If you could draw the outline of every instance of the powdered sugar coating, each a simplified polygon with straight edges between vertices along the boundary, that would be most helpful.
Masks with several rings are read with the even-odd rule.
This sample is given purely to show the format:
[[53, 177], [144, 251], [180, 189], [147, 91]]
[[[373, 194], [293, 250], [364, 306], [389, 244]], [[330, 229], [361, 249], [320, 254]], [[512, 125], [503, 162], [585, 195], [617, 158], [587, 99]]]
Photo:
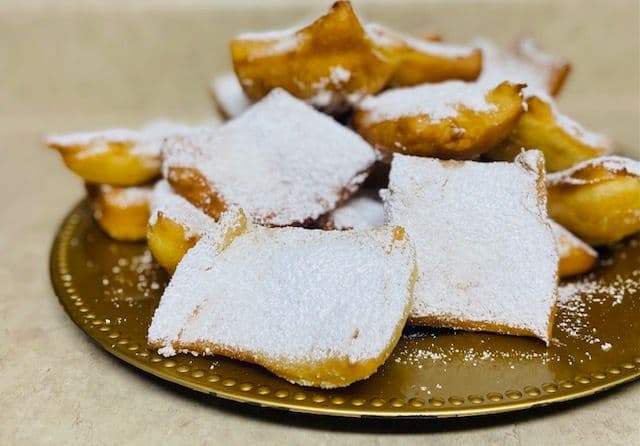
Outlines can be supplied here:
[[333, 211], [331, 217], [331, 223], [334, 228], [338, 230], [359, 229], [365, 229], [384, 226], [384, 210], [382, 202], [379, 198], [378, 191], [363, 191], [361, 190], [345, 203]]
[[211, 91], [217, 104], [225, 115], [229, 118], [235, 118], [251, 106], [251, 102], [245, 93], [235, 74], [233, 73], [227, 73], [227, 74], [215, 77], [211, 83]]
[[358, 135], [280, 89], [276, 89], [237, 118], [216, 129], [199, 131], [169, 141], [165, 151], [165, 171], [174, 167], [195, 167], [203, 174], [224, 202], [244, 208], [254, 222], [274, 226], [299, 224], [313, 220], [334, 209], [337, 204], [355, 191], [365, 178], [376, 157], [374, 150]]
[[304, 101], [318, 108], [325, 108], [344, 99], [347, 103], [352, 105], [361, 101], [365, 94], [356, 91], [348, 94], [340, 92], [343, 86], [351, 77], [351, 72], [340, 65], [329, 67], [329, 72], [327, 76], [321, 78], [310, 86], [315, 90], [315, 94]]
[[516, 42], [515, 51], [521, 55], [541, 66], [555, 67], [562, 66], [568, 62], [562, 57], [548, 53], [546, 53], [536, 46], [534, 39], [528, 36], [520, 39]]
[[368, 231], [322, 231], [293, 228], [276, 229], [251, 226], [248, 232], [239, 236], [222, 253], [212, 239], [203, 238], [186, 254], [164, 292], [149, 329], [148, 338], [151, 343], [163, 345], [162, 353], [169, 355], [180, 349], [181, 344], [203, 341], [245, 353], [250, 357], [260, 357], [290, 363], [312, 363], [345, 357], [354, 362], [375, 358], [387, 350], [396, 330], [406, 317], [411, 300], [409, 285], [415, 264], [413, 250], [409, 242], [394, 240], [394, 228], [384, 228]]
[[218, 226], [214, 219], [204, 213], [174, 191], [166, 180], [161, 180], [155, 185], [151, 199], [151, 216], [149, 222], [150, 225], [155, 224], [159, 213], [162, 213], [165, 217], [182, 226], [187, 237], [195, 236], [199, 236], [216, 231]]
[[254, 52], [255, 57], [265, 57], [272, 56], [296, 50], [305, 38], [304, 34], [297, 32], [305, 27], [305, 25], [285, 29], [260, 32], [245, 32], [235, 37], [234, 40], [241, 41], [262, 41], [266, 42], [271, 41], [275, 44], [265, 48], [254, 48]]
[[489, 163], [445, 161], [394, 154], [388, 191], [383, 194], [387, 224], [403, 226], [415, 244], [418, 263], [419, 276], [415, 292], [415, 301], [411, 316], [415, 318], [428, 317], [446, 321], [486, 322], [529, 331], [548, 342], [550, 315], [555, 303], [558, 257], [546, 210], [546, 201], [541, 183], [543, 173], [541, 153], [531, 150], [520, 155], [515, 163]]
[[121, 129], [112, 129], [97, 131], [48, 136], [46, 140], [47, 145], [58, 147], [86, 147], [88, 152], [94, 154], [108, 150], [108, 144], [125, 144], [131, 146], [131, 153], [159, 158], [163, 141], [167, 137], [186, 133], [190, 131], [191, 127], [181, 124], [163, 120], [149, 122], [139, 130]]
[[109, 185], [99, 185], [99, 191], [111, 205], [113, 205], [125, 209], [131, 206], [150, 204], [152, 193], [152, 186], [118, 187], [113, 187]]
[[390, 90], [374, 97], [368, 97], [359, 104], [359, 110], [367, 112], [367, 122], [372, 123], [412, 116], [427, 115], [432, 122], [439, 121], [443, 119], [457, 116], [461, 107], [477, 112], [491, 112], [497, 109], [495, 105], [487, 102], [486, 96], [490, 91], [488, 87], [475, 83], [468, 83], [460, 81], [447, 81], [442, 83], [430, 84], [424, 84], [413, 87], [399, 88]]
[[440, 42], [434, 42], [424, 39], [417, 38], [413, 36], [398, 32], [387, 27], [376, 23], [367, 23], [364, 27], [369, 38], [376, 44], [384, 47], [401, 45], [403, 44], [416, 51], [431, 55], [451, 58], [468, 57], [472, 55], [476, 49], [469, 46], [454, 45]]
[[568, 256], [573, 249], [578, 249], [585, 252], [594, 257], [598, 256], [597, 252], [590, 246], [576, 236], [561, 225], [551, 220], [550, 223], [556, 239], [558, 252], [560, 258]]
[[560, 57], [544, 53], [535, 47], [534, 41], [528, 38], [518, 40], [515, 49], [507, 50], [500, 49], [487, 39], [479, 38], [473, 40], [471, 44], [482, 49], [483, 55], [483, 67], [477, 82], [494, 87], [504, 81], [528, 84], [523, 91], [526, 98], [531, 92], [542, 91], [549, 93], [551, 88], [556, 71], [567, 64], [566, 60]]
[[625, 173], [636, 177], [640, 177], [640, 161], [625, 157], [612, 155], [608, 156], [593, 158], [579, 163], [565, 170], [549, 174], [547, 178], [547, 185], [553, 185], [564, 184], [579, 185], [588, 184], [594, 181], [590, 179], [584, 179], [576, 176], [581, 170], [596, 167], [600, 167], [615, 173]]

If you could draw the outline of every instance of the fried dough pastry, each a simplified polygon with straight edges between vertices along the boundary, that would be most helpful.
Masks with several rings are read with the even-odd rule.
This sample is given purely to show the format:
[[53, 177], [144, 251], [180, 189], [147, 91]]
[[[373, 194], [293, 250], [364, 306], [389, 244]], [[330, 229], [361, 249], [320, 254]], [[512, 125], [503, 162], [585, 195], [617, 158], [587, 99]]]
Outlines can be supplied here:
[[519, 119], [514, 129], [504, 143], [489, 151], [486, 155], [491, 160], [511, 161], [519, 154], [522, 149], [538, 149], [544, 153], [546, 169], [550, 172], [566, 169], [584, 160], [605, 155], [612, 150], [612, 142], [607, 136], [586, 130], [578, 123], [558, 111], [553, 99], [544, 93], [537, 93], [528, 97], [526, 110]]
[[186, 132], [189, 128], [185, 126], [169, 122], [160, 121], [149, 124], [138, 131], [119, 129], [63, 135], [54, 135], [47, 138], [46, 144], [59, 152], [68, 168], [89, 183], [102, 184], [107, 184], [115, 186], [135, 186], [143, 184], [159, 176], [161, 168], [161, 146], [164, 139], [169, 136]]
[[[222, 355], [260, 365], [292, 383], [327, 388], [343, 387], [368, 377], [386, 360], [399, 339], [412, 303], [412, 291], [416, 273], [415, 254], [401, 227], [388, 227], [364, 231], [324, 231], [289, 228], [272, 229], [251, 224], [241, 213], [228, 212], [221, 221], [217, 238], [204, 237], [185, 255], [162, 296], [148, 332], [148, 343], [162, 355], [171, 356], [181, 351], [201, 355]], [[246, 274], [249, 263], [252, 271]]]
[[222, 118], [226, 120], [232, 119], [238, 116], [251, 106], [252, 102], [248, 98], [234, 73], [228, 73], [214, 78], [211, 83], [210, 90], [217, 109]]
[[157, 183], [153, 191], [151, 202], [151, 216], [148, 220], [147, 237], [147, 243], [152, 254], [161, 266], [171, 274], [175, 271], [177, 265], [189, 249], [205, 234], [213, 234], [217, 229], [217, 223], [211, 218], [198, 209], [189, 202], [174, 192], [169, 184], [164, 180]]
[[526, 97], [528, 91], [543, 91], [553, 96], [559, 93], [570, 71], [570, 63], [564, 58], [546, 53], [537, 48], [533, 40], [527, 37], [518, 40], [511, 48], [504, 50], [499, 49], [491, 42], [485, 39], [476, 39], [470, 44], [482, 48], [483, 58], [483, 67], [478, 82], [490, 85], [496, 85], [504, 81], [527, 84], [528, 88], [524, 91]]
[[383, 193], [386, 224], [403, 226], [415, 246], [419, 273], [409, 323], [469, 330], [478, 330], [537, 337], [549, 343], [552, 328], [557, 289], [558, 257], [555, 240], [547, 215], [545, 196], [543, 158], [539, 151], [527, 151], [517, 157], [515, 163], [484, 163], [469, 161], [457, 161], [399, 155], [393, 157], [388, 190]]
[[99, 227], [113, 239], [121, 241], [136, 241], [145, 239], [147, 224], [150, 213], [150, 202], [152, 186], [130, 187], [115, 187], [104, 185], [86, 184], [87, 195], [93, 216]]
[[640, 231], [640, 161], [617, 156], [609, 156], [587, 160], [569, 169], [548, 175], [547, 181], [549, 214], [556, 221], [591, 245], [602, 245], [611, 244]]
[[578, 238], [562, 226], [551, 220], [551, 225], [556, 240], [559, 257], [559, 261], [558, 274], [560, 278], [564, 278], [582, 274], [590, 271], [595, 265], [598, 259], [598, 255], [597, 251], [583, 241]]
[[322, 217], [351, 195], [365, 179], [376, 158], [374, 149], [355, 133], [279, 88], [237, 118], [216, 129], [194, 132], [188, 136], [169, 139], [165, 147], [165, 176], [175, 191], [216, 220], [230, 206], [242, 206], [253, 222], [269, 226], [312, 226]]
[[388, 84], [394, 87], [412, 86], [424, 83], [440, 82], [453, 79], [469, 81], [475, 80], [481, 72], [482, 66], [482, 55], [481, 50], [477, 48], [460, 46], [433, 41], [430, 37], [424, 38], [415, 37], [397, 32], [376, 23], [365, 24], [366, 31], [379, 50], [390, 60], [394, 62], [396, 67]]
[[279, 87], [314, 106], [328, 112], [339, 112], [370, 94], [374, 94], [382, 90], [393, 73], [394, 65], [376, 48], [364, 29], [348, 1], [337, 1], [331, 8], [328, 13], [307, 26], [297, 29], [259, 33], [242, 34], [231, 40], [231, 53], [234, 69], [247, 96], [256, 102], [273, 89]]
[[477, 83], [466, 83], [458, 81], [449, 81], [442, 83], [390, 90], [377, 96], [365, 99], [357, 108], [354, 118], [354, 127], [366, 140], [382, 151], [424, 156], [455, 159], [472, 159], [489, 150], [507, 137], [523, 111], [522, 86], [505, 82], [492, 89]]

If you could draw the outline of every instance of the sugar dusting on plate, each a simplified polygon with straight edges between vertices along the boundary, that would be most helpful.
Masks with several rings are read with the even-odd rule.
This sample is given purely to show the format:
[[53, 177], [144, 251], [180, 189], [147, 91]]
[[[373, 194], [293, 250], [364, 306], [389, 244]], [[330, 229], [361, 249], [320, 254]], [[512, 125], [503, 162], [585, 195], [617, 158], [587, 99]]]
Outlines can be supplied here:
[[[474, 345], [462, 347], [454, 340], [445, 344], [438, 339], [444, 334], [432, 331], [419, 331], [405, 335], [405, 340], [395, 352], [392, 359], [395, 363], [418, 368], [427, 367], [434, 363], [444, 366], [462, 361], [474, 367], [500, 361], [506, 361], [512, 363], [534, 361], [544, 364], [565, 361], [570, 364], [584, 364], [591, 361], [593, 349], [582, 348], [583, 354], [572, 354], [561, 351], [565, 341], [595, 347], [605, 355], [616, 348], [616, 338], [604, 338], [598, 328], [590, 320], [590, 314], [594, 311], [614, 309], [623, 303], [624, 299], [633, 298], [640, 293], [640, 268], [634, 270], [627, 276], [617, 275], [612, 278], [604, 279], [602, 272], [593, 273], [561, 283], [558, 290], [558, 309], [550, 348], [546, 349], [526, 348], [505, 350], [501, 351], [489, 346], [484, 337], [493, 335], [474, 334]], [[625, 259], [627, 255], [623, 251], [619, 251], [600, 263], [605, 268], [615, 262], [616, 256]], [[627, 242], [632, 249], [637, 249], [640, 244], [640, 239], [633, 239]], [[446, 336], [469, 336], [464, 332], [456, 332], [446, 331]]]

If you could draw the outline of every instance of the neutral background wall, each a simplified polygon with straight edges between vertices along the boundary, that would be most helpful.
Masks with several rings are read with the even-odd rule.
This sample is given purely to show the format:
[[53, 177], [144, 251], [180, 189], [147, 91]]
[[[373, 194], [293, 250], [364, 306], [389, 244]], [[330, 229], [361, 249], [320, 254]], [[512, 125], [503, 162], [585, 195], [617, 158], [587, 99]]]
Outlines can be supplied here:
[[[78, 128], [79, 121], [89, 117], [92, 125], [127, 125], [158, 116], [197, 119], [207, 116], [212, 111], [206, 85], [213, 74], [230, 67], [227, 44], [230, 38], [238, 31], [288, 25], [314, 16], [327, 9], [330, 2], [309, 1], [121, 1], [42, 1], [13, 2], [0, 2], [0, 62], [2, 81], [0, 88], [0, 117], [32, 126], [35, 118], [46, 116], [50, 128], [41, 130], [69, 130]], [[575, 66], [560, 100], [563, 111], [592, 128], [608, 130], [622, 145], [638, 148], [639, 47], [638, 42], [638, 2], [633, 0], [593, 1], [503, 1], [356, 1], [357, 10], [364, 16], [409, 31], [438, 31], [451, 41], [461, 43], [482, 34], [504, 44], [525, 33], [533, 35], [544, 49], [570, 57]]]

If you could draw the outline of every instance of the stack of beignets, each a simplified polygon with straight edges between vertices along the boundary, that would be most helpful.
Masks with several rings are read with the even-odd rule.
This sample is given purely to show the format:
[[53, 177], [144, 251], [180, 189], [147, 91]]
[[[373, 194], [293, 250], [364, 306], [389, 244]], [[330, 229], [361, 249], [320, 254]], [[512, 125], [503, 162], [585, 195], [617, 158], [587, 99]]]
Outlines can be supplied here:
[[554, 100], [571, 70], [567, 60], [541, 52], [530, 39], [522, 39], [506, 51], [481, 38], [468, 45], [453, 45], [426, 35], [409, 35], [359, 18], [348, 1], [339, 1], [313, 23], [281, 31], [240, 34], [229, 45], [234, 72], [215, 78], [210, 87], [224, 125], [189, 127], [165, 124], [134, 131], [122, 130], [52, 137], [46, 143], [60, 152], [67, 166], [85, 180], [94, 217], [107, 234], [119, 241], [145, 238], [156, 261], [172, 275], [149, 327], [148, 342], [162, 354], [222, 355], [258, 364], [294, 383], [327, 388], [345, 386], [369, 376], [389, 357], [406, 323], [536, 337], [548, 344], [552, 340], [558, 279], [586, 273], [597, 263], [599, 250], [640, 231], [640, 161], [605, 155], [611, 151], [610, 138], [587, 130], [560, 112]]

